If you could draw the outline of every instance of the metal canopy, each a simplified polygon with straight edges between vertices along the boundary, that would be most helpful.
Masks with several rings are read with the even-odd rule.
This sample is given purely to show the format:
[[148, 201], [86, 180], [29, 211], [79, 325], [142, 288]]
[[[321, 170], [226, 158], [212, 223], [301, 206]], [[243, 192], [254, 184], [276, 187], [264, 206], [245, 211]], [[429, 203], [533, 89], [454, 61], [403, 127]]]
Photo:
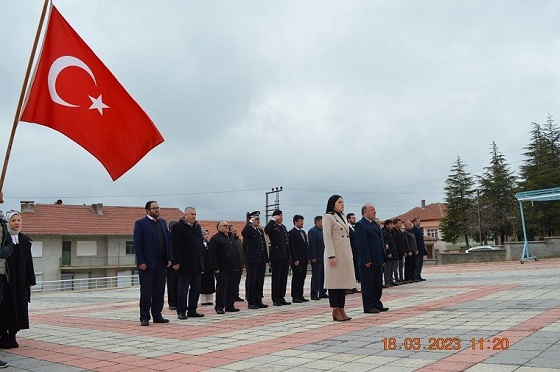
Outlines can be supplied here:
[[522, 264], [526, 261], [531, 259], [538, 260], [533, 254], [528, 243], [522, 203], [524, 201], [549, 201], [560, 200], [560, 187], [548, 189], [536, 190], [516, 193], [516, 197], [519, 201], [522, 225], [524, 237], [524, 245], [522, 255], [520, 261]]

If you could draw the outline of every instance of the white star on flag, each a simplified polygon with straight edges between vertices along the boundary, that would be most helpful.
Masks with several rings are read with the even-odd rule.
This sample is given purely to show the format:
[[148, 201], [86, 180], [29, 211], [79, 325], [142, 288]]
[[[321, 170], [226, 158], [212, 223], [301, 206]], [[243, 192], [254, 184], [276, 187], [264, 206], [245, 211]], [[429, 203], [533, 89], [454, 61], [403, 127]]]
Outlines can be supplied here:
[[89, 95], [90, 100], [91, 98], [92, 104], [89, 108], [90, 110], [93, 109], [97, 109], [102, 116], [103, 114], [103, 109], [105, 108], [109, 108], [109, 106], [105, 105], [102, 100], [102, 94], [100, 94], [98, 98], [94, 98], [90, 96]]

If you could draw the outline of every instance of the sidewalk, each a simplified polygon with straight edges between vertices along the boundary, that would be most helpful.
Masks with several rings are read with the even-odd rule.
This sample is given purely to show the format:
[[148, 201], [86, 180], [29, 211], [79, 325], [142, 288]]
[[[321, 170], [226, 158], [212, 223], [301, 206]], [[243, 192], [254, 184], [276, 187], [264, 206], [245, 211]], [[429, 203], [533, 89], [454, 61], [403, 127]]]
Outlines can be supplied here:
[[[332, 322], [328, 299], [248, 311], [246, 302], [237, 304], [241, 312], [216, 315], [212, 306], [200, 306], [198, 310], [206, 317], [177, 320], [175, 312], [164, 309], [164, 316], [170, 319], [170, 324], [151, 324], [142, 328], [138, 319], [139, 288], [77, 292], [33, 293], [30, 307], [32, 328], [18, 333], [19, 349], [0, 350], [0, 358], [11, 365], [6, 371], [248, 371], [417, 371], [560, 371], [560, 259], [528, 261], [521, 266], [520, 261], [424, 267], [423, 275], [428, 281], [384, 289], [382, 301], [391, 310], [378, 314], [363, 314], [360, 294], [348, 295], [346, 309], [353, 320], [346, 322]], [[270, 305], [270, 278], [266, 278], [264, 302]]]

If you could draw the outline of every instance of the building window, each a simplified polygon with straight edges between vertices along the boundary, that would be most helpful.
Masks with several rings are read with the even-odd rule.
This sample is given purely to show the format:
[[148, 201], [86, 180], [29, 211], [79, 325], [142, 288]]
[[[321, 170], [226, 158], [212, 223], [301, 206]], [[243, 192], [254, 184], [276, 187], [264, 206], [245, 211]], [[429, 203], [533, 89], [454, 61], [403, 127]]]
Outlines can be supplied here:
[[41, 241], [33, 241], [32, 244], [31, 249], [32, 257], [38, 257], [36, 258], [43, 257], [43, 242]]
[[95, 241], [78, 241], [77, 244], [76, 256], [96, 256], [97, 254], [97, 242]]
[[432, 229], [427, 229], [427, 236], [437, 239], [438, 239], [438, 229], [434, 228], [430, 228]]
[[135, 254], [134, 245], [133, 246], [133, 241], [126, 241], [126, 253], [127, 255], [131, 255]]

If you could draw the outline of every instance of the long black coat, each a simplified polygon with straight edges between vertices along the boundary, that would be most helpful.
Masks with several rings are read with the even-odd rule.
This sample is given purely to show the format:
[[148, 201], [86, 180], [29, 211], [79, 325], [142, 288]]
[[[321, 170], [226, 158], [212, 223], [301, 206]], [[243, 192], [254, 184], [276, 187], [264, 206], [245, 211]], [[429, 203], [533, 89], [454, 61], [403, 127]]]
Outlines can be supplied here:
[[264, 233], [260, 227], [257, 229], [254, 228], [251, 223], [247, 223], [242, 231], [243, 241], [245, 245], [245, 262], [248, 264], [264, 264], [269, 261], [268, 254], [264, 237]]
[[239, 271], [240, 261], [239, 253], [237, 244], [227, 236], [220, 232], [219, 232], [210, 239], [209, 246], [209, 257], [211, 265], [213, 271], [223, 270], [228, 271]]
[[211, 265], [208, 250], [208, 244], [203, 243], [204, 247], [204, 271], [202, 275], [201, 288], [201, 294], [210, 294], [215, 293], [215, 279], [213, 271]]
[[171, 233], [171, 240], [173, 252], [173, 264], [180, 264], [179, 272], [192, 273], [201, 273], [204, 268], [204, 250], [201, 226], [196, 222], [191, 226], [189, 226], [183, 217], [179, 222], [173, 225]]
[[31, 251], [31, 244], [32, 240], [24, 234], [20, 233], [18, 235], [19, 243], [14, 245], [14, 252], [10, 257], [6, 258], [6, 263], [9, 274], [9, 279], [7, 286], [4, 290], [4, 297], [0, 310], [0, 331], [10, 330], [15, 331], [29, 328], [29, 320], [28, 305], [31, 295], [30, 286], [36, 285], [36, 280]]

